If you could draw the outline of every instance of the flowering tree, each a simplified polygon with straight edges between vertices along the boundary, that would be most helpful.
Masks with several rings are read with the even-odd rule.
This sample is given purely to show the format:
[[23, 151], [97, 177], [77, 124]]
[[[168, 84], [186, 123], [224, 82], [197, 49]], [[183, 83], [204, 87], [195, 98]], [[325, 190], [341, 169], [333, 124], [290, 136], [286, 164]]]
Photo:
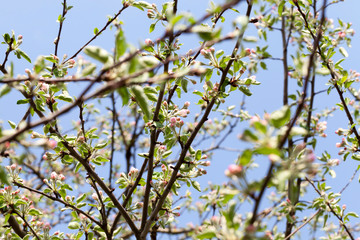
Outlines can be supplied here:
[[[54, 52], [31, 60], [20, 47], [26, 36], [4, 33], [2, 42], [7, 48], [0, 69], [1, 98], [11, 97], [10, 91], [16, 91], [23, 96], [16, 103], [27, 107], [20, 122], [7, 121], [0, 126], [1, 185], [0, 196], [1, 225], [0, 236], [4, 239], [154, 239], [163, 234], [176, 235], [180, 238], [207, 239], [289, 239], [302, 232], [326, 239], [355, 239], [357, 214], [338, 204], [345, 187], [338, 193], [332, 192], [327, 180], [335, 175], [334, 167], [341, 161], [331, 157], [329, 151], [317, 151], [317, 143], [326, 140], [326, 119], [333, 113], [347, 119], [349, 126], [336, 130], [341, 142], [336, 144], [343, 159], [360, 160], [359, 150], [360, 136], [356, 127], [359, 116], [359, 95], [355, 85], [360, 74], [342, 67], [342, 63], [348, 55], [344, 45], [349, 46], [354, 32], [350, 24], [340, 20], [336, 23], [326, 15], [327, 9], [338, 5], [338, 1], [296, 0], [229, 0], [218, 3], [211, 2], [202, 16], [193, 16], [191, 12], [178, 11], [178, 0], [167, 2], [160, 5], [145, 1], [123, 0], [121, 9], [99, 29], [95, 28], [93, 37], [72, 55], [58, 56], [58, 48], [61, 43], [62, 31], [72, 7], [63, 0]], [[259, 114], [246, 111], [245, 104], [260, 83], [255, 76], [264, 72], [277, 77], [271, 79], [281, 91], [270, 94], [283, 94], [282, 107], [271, 113]], [[121, 14], [131, 8], [138, 8], [138, 15], [151, 19], [150, 32], [161, 29], [163, 33], [157, 40], [148, 38], [135, 47], [128, 42], [120, 20]], [[238, 155], [225, 172], [228, 182], [222, 185], [199, 186], [198, 177], [205, 178], [211, 162], [219, 161], [214, 153], [220, 151], [236, 151]], [[100, 34], [111, 29], [115, 32], [113, 52], [91, 45], [94, 39], [101, 38]], [[11, 53], [33, 64], [33, 68], [25, 70], [25, 75], [14, 76], [14, 66], [8, 60]], [[315, 96], [324, 99], [329, 98], [326, 93], [335, 92], [340, 102], [331, 109], [315, 109]], [[193, 211], [201, 217], [199, 223], [185, 225], [179, 219], [180, 213], [188, 214], [183, 210]], [[193, 49], [182, 49], [182, 40], [188, 34], [201, 43]], [[269, 35], [280, 35], [282, 47], [274, 51], [268, 49]], [[77, 111], [72, 126], [62, 121], [63, 114]], [[280, 75], [267, 66], [273, 62], [280, 63], [283, 69]], [[192, 194], [195, 190], [201, 192], [200, 200], [194, 206]], [[230, 149], [223, 145], [230, 141], [239, 141], [238, 148]], [[69, 93], [70, 85], [82, 89], [74, 96]], [[244, 99], [240, 105], [231, 105], [233, 97]], [[321, 80], [320, 91], [314, 84]], [[223, 50], [224, 43], [232, 48]], [[258, 37], [248, 35], [257, 31]], [[304, 194], [311, 191], [316, 195]], [[326, 82], [327, 90], [322, 91]]]

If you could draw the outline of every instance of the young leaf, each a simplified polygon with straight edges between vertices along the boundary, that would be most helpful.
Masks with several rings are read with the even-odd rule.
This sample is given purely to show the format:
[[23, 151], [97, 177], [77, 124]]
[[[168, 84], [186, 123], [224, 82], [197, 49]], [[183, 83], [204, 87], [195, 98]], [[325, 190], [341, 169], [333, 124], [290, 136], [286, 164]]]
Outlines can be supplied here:
[[140, 86], [135, 86], [131, 88], [136, 100], [136, 101], [142, 110], [144, 114], [145, 119], [147, 122], [150, 118], [150, 108], [148, 104], [148, 99], [145, 93], [144, 92], [143, 88]]
[[31, 60], [29, 56], [23, 51], [19, 49], [17, 49], [17, 52], [26, 60], [30, 63], [31, 63]]
[[89, 46], [84, 49], [84, 53], [90, 57], [101, 62], [101, 63], [105, 64], [108, 60], [110, 56], [110, 55], [106, 50], [96, 46]]
[[116, 52], [115, 59], [117, 60], [126, 52], [127, 46], [123, 30], [120, 27], [116, 34], [115, 43], [115, 54]]
[[8, 121], [8, 122], [12, 129], [15, 129], [16, 128], [16, 124], [13, 122], [9, 120]]

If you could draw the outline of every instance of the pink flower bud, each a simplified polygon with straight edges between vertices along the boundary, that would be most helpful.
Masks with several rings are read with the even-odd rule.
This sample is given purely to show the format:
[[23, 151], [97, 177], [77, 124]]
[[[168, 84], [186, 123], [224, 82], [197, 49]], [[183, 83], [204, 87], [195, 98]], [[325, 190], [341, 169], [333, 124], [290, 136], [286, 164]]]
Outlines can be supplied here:
[[231, 164], [225, 172], [226, 175], [229, 176], [234, 176], [232, 175], [238, 176], [242, 173], [243, 167], [239, 165]]
[[345, 38], [346, 37], [346, 33], [341, 31], [338, 33], [339, 38]]
[[208, 52], [204, 49], [201, 49], [200, 53], [202, 54], [200, 55], [207, 56]]
[[166, 169], [166, 165], [162, 164], [161, 167], [162, 171], [166, 171], [167, 167]]
[[176, 122], [176, 118], [174, 117], [173, 116], [170, 120], [171, 123], [175, 124]]
[[12, 164], [10, 167], [12, 171], [13, 170], [14, 171], [17, 167], [17, 165], [16, 164]]
[[57, 144], [58, 143], [54, 140], [49, 140], [48, 143], [49, 148], [54, 149], [56, 148]]
[[52, 180], [56, 180], [58, 176], [56, 172], [52, 172], [51, 174], [51, 178]]
[[183, 109], [179, 111], [178, 114], [179, 116], [183, 117], [187, 117], [188, 111], [187, 113], [186, 109]]
[[51, 227], [50, 223], [45, 223], [44, 226], [45, 231], [46, 230], [50, 230], [51, 228]]
[[184, 108], [186, 108], [186, 109], [190, 106], [190, 102], [188, 101], [187, 100], [184, 104]]
[[148, 8], [147, 13], [148, 18], [149, 18], [151, 19], [155, 17], [155, 14], [153, 10], [149, 9]]
[[96, 193], [94, 193], [93, 192], [92, 197], [96, 202], [98, 199], [98, 197]]
[[47, 92], [49, 88], [49, 85], [45, 83], [42, 83], [40, 89], [41, 90], [45, 92]]
[[147, 38], [149, 39], [145, 39], [145, 44], [148, 46], [152, 46], [153, 48], [154, 44], [154, 43], [151, 39]]
[[138, 208], [142, 208], [143, 206], [143, 202], [139, 202], [135, 204], [135, 207]]
[[61, 181], [63, 181], [67, 178], [62, 174], [61, 174], [58, 176]]

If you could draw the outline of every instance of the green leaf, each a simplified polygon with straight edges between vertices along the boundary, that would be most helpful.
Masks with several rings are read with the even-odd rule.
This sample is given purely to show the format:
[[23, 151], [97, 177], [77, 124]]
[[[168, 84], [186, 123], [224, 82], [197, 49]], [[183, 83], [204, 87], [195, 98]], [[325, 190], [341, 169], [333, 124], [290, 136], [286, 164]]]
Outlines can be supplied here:
[[196, 234], [196, 239], [209, 239], [216, 238], [216, 234], [215, 231], [211, 230], [203, 230], [205, 231], [201, 233], [197, 235]]
[[171, 149], [167, 151], [166, 151], [162, 154], [162, 158], [164, 159], [171, 155], [172, 151]]
[[80, 228], [80, 224], [77, 222], [71, 222], [68, 224], [68, 228], [71, 229], [79, 229]]
[[301, 127], [293, 126], [290, 132], [291, 137], [292, 136], [296, 136], [298, 135], [305, 136], [308, 132], [305, 128]]
[[96, 46], [89, 46], [84, 49], [84, 53], [90, 57], [98, 61], [99, 61], [104, 64], [107, 62], [110, 56], [110, 55], [106, 50]]
[[4, 223], [2, 224], [6, 224], [8, 221], [11, 215], [12, 214], [6, 214], [5, 216]]
[[73, 102], [73, 98], [70, 96], [68, 92], [64, 90], [63, 93], [55, 97], [57, 99], [68, 102], [72, 103]]
[[208, 41], [213, 39], [219, 34], [219, 30], [213, 32], [212, 28], [210, 26], [204, 25], [199, 25], [192, 28], [192, 32], [197, 33], [202, 40]]
[[124, 34], [123, 30], [120, 27], [116, 34], [115, 43], [115, 59], [117, 60], [125, 53], [127, 49], [127, 45]]
[[188, 81], [185, 79], [181, 79], [181, 86], [185, 93], [189, 92], [188, 91], [187, 87], [188, 85]]
[[245, 150], [244, 150], [239, 159], [240, 165], [244, 166], [248, 165], [251, 160], [253, 152], [251, 150], [247, 149]]
[[200, 160], [202, 155], [202, 151], [201, 150], [197, 150], [195, 154], [195, 160]]
[[342, 55], [347, 58], [349, 55], [347, 51], [346, 51], [344, 47], [340, 47], [339, 50]]
[[0, 182], [1, 184], [5, 184], [10, 185], [9, 181], [8, 180], [8, 175], [3, 166], [0, 166]]
[[28, 213], [29, 215], [34, 216], [42, 215], [41, 211], [38, 210], [34, 208], [32, 209], [30, 209]]
[[86, 198], [86, 194], [85, 193], [81, 195], [76, 199], [76, 203], [80, 203], [81, 202]]
[[198, 191], [201, 192], [201, 188], [199, 183], [196, 181], [191, 181], [192, 186]]
[[8, 122], [12, 129], [15, 129], [16, 128], [16, 124], [13, 122], [9, 120], [8, 121]]
[[245, 94], [247, 96], [251, 96], [252, 94], [250, 90], [248, 90], [250, 89], [244, 86], [240, 86], [239, 89], [239, 90]]
[[18, 105], [22, 104], [26, 104], [29, 103], [29, 99], [20, 99], [22, 100], [18, 100], [17, 103]]
[[150, 118], [151, 117], [150, 108], [148, 104], [148, 99], [145, 93], [144, 94], [144, 89], [140, 86], [135, 86], [131, 88], [132, 91], [135, 96], [135, 99], [138, 104], [144, 113], [145, 121], [148, 121]]
[[257, 141], [258, 139], [258, 137], [248, 129], [246, 129], [245, 131], [244, 129], [243, 135], [242, 133], [241, 139], [245, 141]]
[[350, 157], [353, 159], [357, 161], [360, 161], [360, 154], [354, 154]]
[[155, 28], [156, 24], [157, 23], [154, 23], [150, 25], [149, 33], [153, 32]]
[[260, 65], [262, 69], [267, 70], [267, 66], [266, 63], [262, 62], [260, 62]]
[[106, 143], [98, 143], [95, 147], [95, 149], [101, 149], [105, 148], [108, 144], [108, 142], [104, 142]]
[[95, 71], [97, 66], [95, 64], [91, 63], [82, 70], [81, 75], [83, 77], [90, 75], [92, 75]]
[[130, 95], [128, 91], [127, 87], [120, 87], [122, 88], [118, 88], [117, 91], [120, 96], [121, 96], [123, 105], [124, 106], [128, 104], [130, 99]]
[[7, 94], [11, 91], [11, 87], [5, 84], [5, 85], [2, 86], [0, 90], [0, 97], [1, 97]]
[[278, 9], [278, 13], [281, 18], [283, 11], [285, 3], [285, 1], [284, 0], [279, 4]]
[[25, 52], [20, 49], [17, 49], [17, 52], [26, 60], [30, 63], [31, 63], [31, 59], [30, 58]]
[[98, 34], [99, 30], [98, 28], [94, 28], [94, 35]]
[[257, 42], [258, 41], [257, 37], [253, 36], [245, 36], [243, 39], [243, 41], [248, 42]]
[[9, 34], [7, 33], [6, 32], [3, 36], [4, 40], [6, 43], [10, 43], [11, 42], [11, 38]]
[[285, 125], [290, 119], [291, 115], [290, 108], [287, 106], [283, 106], [281, 109], [273, 112], [270, 117], [270, 123], [277, 128], [279, 128]]
[[96, 159], [97, 161], [102, 162], [109, 162], [110, 160], [101, 156], [97, 156]]

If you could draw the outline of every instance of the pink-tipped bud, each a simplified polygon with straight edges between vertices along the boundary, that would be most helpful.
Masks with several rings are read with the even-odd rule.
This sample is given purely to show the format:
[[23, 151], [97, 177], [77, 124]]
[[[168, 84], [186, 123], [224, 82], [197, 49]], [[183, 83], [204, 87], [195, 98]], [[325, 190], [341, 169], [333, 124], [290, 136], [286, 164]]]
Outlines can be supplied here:
[[94, 194], [93, 192], [92, 197], [96, 202], [98, 199], [98, 195], [95, 193]]
[[56, 180], [58, 177], [57, 173], [56, 172], [52, 172], [51, 174], [51, 178], [52, 180]]
[[148, 47], [149, 46], [153, 47], [154, 45], [154, 43], [151, 39], [147, 38], [149, 39], [145, 39], [145, 43]]
[[62, 174], [61, 174], [58, 176], [61, 181], [63, 181], [67, 178]]
[[51, 228], [51, 227], [50, 223], [45, 223], [44, 226], [45, 231], [46, 230], [50, 230]]
[[238, 176], [242, 173], [243, 169], [243, 167], [239, 165], [231, 164], [225, 172], [226, 176]]
[[190, 102], [188, 101], [187, 100], [184, 104], [184, 108], [186, 108], [186, 109], [190, 106]]
[[14, 171], [17, 167], [17, 165], [16, 164], [12, 164], [10, 167], [12, 171], [13, 170]]
[[57, 142], [54, 140], [49, 140], [48, 143], [48, 147], [52, 149], [55, 149], [57, 145]]
[[338, 33], [339, 38], [345, 38], [346, 37], [346, 33], [341, 31]]
[[178, 114], [179, 116], [183, 117], [187, 117], [188, 111], [185, 109], [183, 109], [179, 111]]
[[177, 118], [173, 117], [170, 119], [170, 123], [175, 124], [176, 123], [176, 119]]
[[135, 204], [135, 207], [138, 208], [142, 208], [143, 206], [143, 202], [139, 202]]
[[200, 51], [201, 55], [206, 56], [207, 56], [208, 52], [204, 49], [203, 49]]
[[153, 19], [155, 16], [155, 12], [153, 10], [149, 9], [148, 8], [147, 13], [148, 18]]

